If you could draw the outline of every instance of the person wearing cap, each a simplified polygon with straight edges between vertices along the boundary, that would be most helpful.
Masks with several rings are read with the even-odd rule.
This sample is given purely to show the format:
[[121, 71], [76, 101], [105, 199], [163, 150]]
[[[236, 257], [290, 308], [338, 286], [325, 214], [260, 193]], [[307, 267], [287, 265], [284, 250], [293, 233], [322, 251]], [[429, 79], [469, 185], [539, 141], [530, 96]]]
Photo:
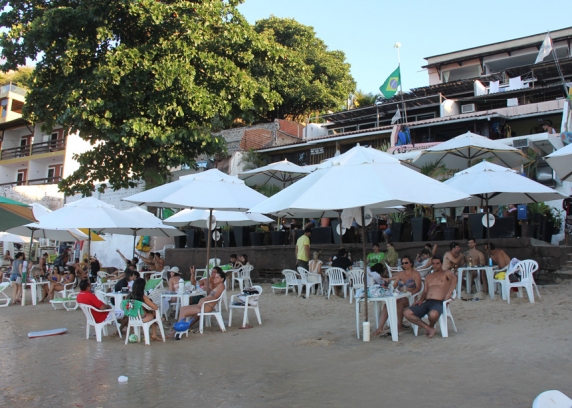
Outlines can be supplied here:
[[168, 282], [169, 290], [172, 292], [178, 292], [179, 288], [179, 282], [181, 278], [181, 275], [178, 267], [175, 266], [170, 268], [169, 273], [170, 274]]

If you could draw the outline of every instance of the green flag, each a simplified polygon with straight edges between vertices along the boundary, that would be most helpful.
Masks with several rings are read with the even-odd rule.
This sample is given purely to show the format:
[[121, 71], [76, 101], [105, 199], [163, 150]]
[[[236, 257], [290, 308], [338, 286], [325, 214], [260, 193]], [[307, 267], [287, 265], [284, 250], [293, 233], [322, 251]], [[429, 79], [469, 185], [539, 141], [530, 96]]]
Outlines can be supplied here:
[[384, 97], [388, 99], [394, 96], [397, 91], [398, 86], [399, 88], [401, 78], [400, 77], [400, 68], [398, 67], [386, 80], [379, 88]]

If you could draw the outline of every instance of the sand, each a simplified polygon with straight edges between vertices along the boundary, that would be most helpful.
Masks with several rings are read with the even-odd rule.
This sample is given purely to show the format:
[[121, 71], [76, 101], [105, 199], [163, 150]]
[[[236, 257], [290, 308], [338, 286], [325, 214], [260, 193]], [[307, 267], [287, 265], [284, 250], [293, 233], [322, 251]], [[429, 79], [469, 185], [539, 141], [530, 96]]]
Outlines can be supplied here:
[[[187, 406], [225, 407], [417, 406], [422, 407], [530, 406], [536, 395], [546, 390], [557, 389], [572, 397], [571, 331], [572, 283], [567, 281], [560, 284], [540, 287], [541, 297], [535, 304], [513, 297], [510, 306], [503, 300], [453, 301], [451, 309], [459, 331], [443, 339], [439, 333], [432, 339], [404, 332], [396, 343], [387, 338], [366, 343], [356, 338], [354, 306], [347, 299], [312, 296], [308, 299], [272, 294], [269, 285], [263, 285], [265, 291], [261, 298], [262, 327], [251, 314], [252, 330], [239, 330], [242, 314], [235, 314], [232, 325], [225, 334], [216, 327], [206, 329], [204, 334], [192, 333], [178, 342], [169, 337], [166, 343], [127, 344], [115, 337], [106, 337], [98, 344], [93, 335], [85, 340], [85, 318], [81, 311], [54, 311], [48, 303], [37, 306], [12, 306], [0, 309], [3, 329], [0, 333], [2, 376], [0, 380], [0, 406], [35, 407], [164, 407]], [[27, 332], [66, 326], [68, 334], [28, 340]], [[121, 374], [130, 378], [126, 384], [117, 383]]]

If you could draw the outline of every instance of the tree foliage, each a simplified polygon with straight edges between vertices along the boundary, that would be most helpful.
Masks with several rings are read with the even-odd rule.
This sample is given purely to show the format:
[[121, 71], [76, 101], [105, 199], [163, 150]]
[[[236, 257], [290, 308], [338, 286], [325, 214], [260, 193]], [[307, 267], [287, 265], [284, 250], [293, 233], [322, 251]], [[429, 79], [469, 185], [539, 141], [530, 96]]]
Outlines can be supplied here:
[[21, 66], [14, 70], [11, 70], [5, 73], [0, 73], [0, 85], [4, 86], [11, 83], [23, 88], [30, 89], [32, 85], [33, 68], [26, 66]]
[[252, 70], [252, 75], [281, 96], [281, 102], [276, 105], [275, 109], [270, 109], [264, 112], [260, 119], [270, 120], [278, 118], [290, 118], [299, 119], [313, 111], [338, 110], [346, 106], [348, 96], [355, 88], [355, 82], [350, 72], [350, 65], [346, 62], [344, 53], [336, 50], [329, 50], [327, 46], [321, 39], [317, 38], [313, 28], [299, 23], [292, 19], [272, 17], [255, 22], [254, 30], [269, 41], [275, 41], [280, 48], [280, 60], [278, 64], [261, 58], [253, 59]]
[[356, 90], [353, 95], [352, 104], [352, 108], [362, 108], [374, 105], [375, 101], [376, 101], [380, 94], [366, 93], [360, 90]]
[[200, 154], [212, 155], [224, 148], [224, 140], [210, 135], [213, 128], [222, 128], [247, 111], [256, 116], [271, 110], [280, 97], [267, 81], [261, 81], [250, 73], [254, 59], [268, 61], [269, 66], [278, 59], [280, 49], [265, 36], [258, 35], [235, 9], [241, 0], [61, 0], [55, 1], [36, 0], [2, 1], [0, 24], [5, 30], [0, 42], [5, 63], [1, 68], [5, 71], [24, 64], [27, 59], [38, 60], [24, 110], [25, 119], [42, 124], [46, 130], [60, 125], [91, 143], [93, 149], [76, 157], [80, 164], [80, 169], [59, 184], [66, 194], [78, 192], [89, 195], [99, 181], [108, 180], [112, 188], [133, 187], [139, 179], [159, 181], [166, 178], [169, 167], [184, 164], [194, 165], [194, 158]]

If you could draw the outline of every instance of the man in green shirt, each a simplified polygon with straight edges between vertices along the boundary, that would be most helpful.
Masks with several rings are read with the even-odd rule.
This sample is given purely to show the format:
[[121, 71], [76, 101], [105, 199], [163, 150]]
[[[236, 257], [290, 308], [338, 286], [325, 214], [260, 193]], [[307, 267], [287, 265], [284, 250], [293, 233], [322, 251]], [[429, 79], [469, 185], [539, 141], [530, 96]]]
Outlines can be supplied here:
[[296, 261], [297, 266], [300, 266], [308, 270], [309, 266], [310, 250], [310, 239], [312, 228], [309, 226], [307, 226], [304, 231], [306, 232], [297, 240], [295, 249]]
[[385, 254], [382, 252], [380, 252], [379, 244], [374, 242], [373, 247], [373, 252], [367, 255], [367, 266], [369, 266], [370, 270], [378, 273], [383, 276], [384, 269], [383, 262], [385, 258]]

